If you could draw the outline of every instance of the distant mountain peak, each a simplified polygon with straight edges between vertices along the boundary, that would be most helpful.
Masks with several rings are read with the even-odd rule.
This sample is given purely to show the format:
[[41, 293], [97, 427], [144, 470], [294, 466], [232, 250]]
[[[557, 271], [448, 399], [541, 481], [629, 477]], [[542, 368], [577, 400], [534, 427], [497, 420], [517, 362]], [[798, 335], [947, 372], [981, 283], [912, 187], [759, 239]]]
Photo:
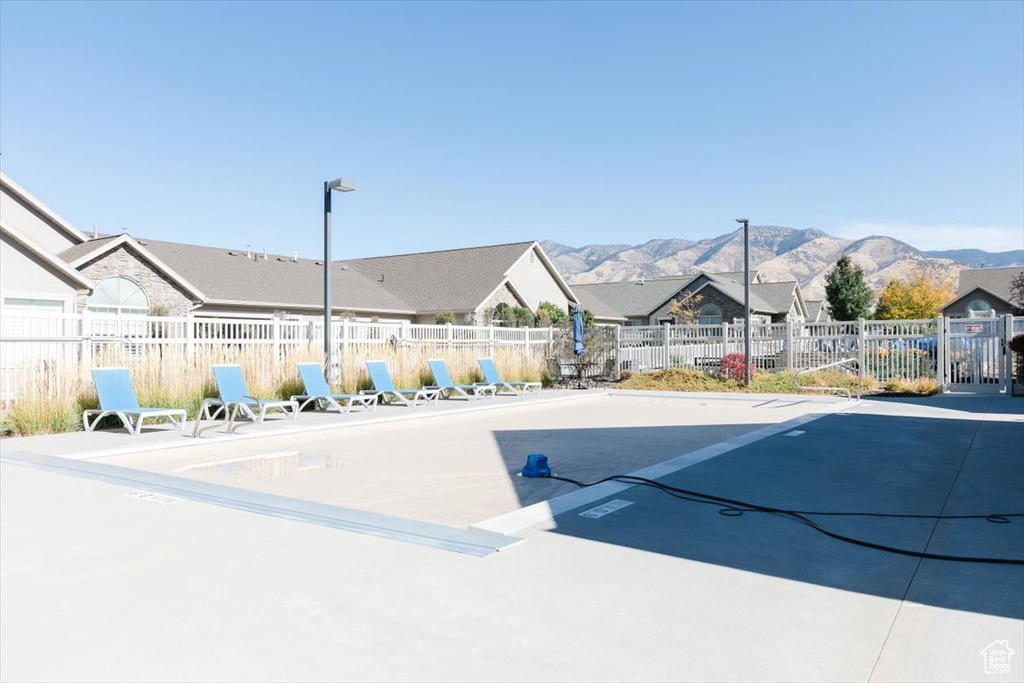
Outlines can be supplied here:
[[[923, 252], [905, 242], [883, 235], [875, 235], [854, 240], [835, 237], [815, 228], [800, 229], [773, 225], [750, 225], [751, 266], [761, 271], [767, 281], [798, 280], [806, 298], [817, 299], [824, 297], [824, 277], [841, 255], [847, 255], [863, 269], [870, 285], [879, 290], [891, 277], [905, 277], [915, 268], [942, 271], [954, 276], [965, 267], [1024, 265], [1024, 250], [992, 253], [974, 249]], [[573, 247], [551, 240], [544, 240], [540, 243], [569, 283], [612, 282], [707, 272], [735, 272], [743, 268], [743, 228], [699, 241], [673, 238], [655, 238], [638, 245], [618, 244], [595, 244]]]

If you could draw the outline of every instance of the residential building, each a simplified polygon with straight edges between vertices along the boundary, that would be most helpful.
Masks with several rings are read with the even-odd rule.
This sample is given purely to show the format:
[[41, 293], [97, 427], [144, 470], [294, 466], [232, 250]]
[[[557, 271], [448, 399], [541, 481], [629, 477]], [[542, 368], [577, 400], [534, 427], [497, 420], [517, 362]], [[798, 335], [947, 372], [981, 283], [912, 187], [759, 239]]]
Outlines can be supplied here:
[[1014, 313], [1015, 308], [1011, 291], [1012, 281], [1024, 271], [1021, 266], [996, 268], [966, 269], [960, 272], [957, 297], [941, 309], [944, 316], [955, 318], [988, 317]]
[[63, 313], [79, 310], [96, 285], [88, 276], [71, 267], [56, 254], [89, 239], [87, 236], [0, 171], [0, 309], [15, 311]]
[[[677, 276], [612, 283], [574, 285], [573, 289], [584, 307], [594, 312], [596, 322], [605, 324], [656, 325], [674, 321], [669, 309], [674, 300], [681, 300], [691, 295], [700, 295], [698, 321], [702, 324], [717, 324], [740, 321], [744, 318], [744, 274], [740, 272], [725, 273], [702, 273], [691, 276]], [[752, 319], [764, 322], [804, 321], [808, 319], [807, 309], [797, 281], [765, 282], [759, 271], [751, 271], [750, 302]]]
[[[87, 235], [64, 220], [4, 175], [0, 218], [2, 222], [2, 304], [4, 309], [66, 312], [89, 311], [122, 314], [145, 314], [154, 310], [169, 315], [197, 314], [226, 316], [323, 315], [323, 261], [237, 249], [226, 249], [135, 237], [126, 233], [115, 235]], [[540, 302], [549, 301], [565, 309], [578, 304], [575, 296], [536, 241], [330, 262], [333, 314], [350, 313], [358, 319], [401, 320], [431, 324], [438, 313], [450, 311], [461, 324], [485, 324], [505, 307], [524, 307], [535, 313]]]
[[828, 322], [832, 320], [827, 300], [803, 300], [807, 311], [806, 322]]

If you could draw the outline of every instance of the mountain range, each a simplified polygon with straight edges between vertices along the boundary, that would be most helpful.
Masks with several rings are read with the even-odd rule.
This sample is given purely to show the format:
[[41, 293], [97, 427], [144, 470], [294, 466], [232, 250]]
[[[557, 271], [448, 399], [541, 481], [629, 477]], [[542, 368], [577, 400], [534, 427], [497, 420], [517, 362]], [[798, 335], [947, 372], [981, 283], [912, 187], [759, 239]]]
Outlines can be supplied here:
[[[941, 251], [922, 251], [904, 242], [885, 236], [872, 236], [855, 240], [835, 237], [817, 229], [797, 229], [780, 226], [752, 226], [749, 234], [751, 267], [761, 271], [766, 281], [798, 280], [807, 299], [823, 299], [825, 277], [838, 259], [845, 254], [864, 270], [866, 283], [878, 292], [890, 278], [906, 277], [917, 269], [956, 281], [960, 270], [970, 267], [1024, 265], [1024, 249], [1004, 252], [988, 252], [976, 249]], [[617, 244], [596, 244], [574, 248], [548, 239], [540, 244], [570, 284], [620, 281], [709, 272], [734, 272], [743, 270], [743, 231], [739, 230], [699, 241], [679, 239], [654, 239], [639, 245]]]

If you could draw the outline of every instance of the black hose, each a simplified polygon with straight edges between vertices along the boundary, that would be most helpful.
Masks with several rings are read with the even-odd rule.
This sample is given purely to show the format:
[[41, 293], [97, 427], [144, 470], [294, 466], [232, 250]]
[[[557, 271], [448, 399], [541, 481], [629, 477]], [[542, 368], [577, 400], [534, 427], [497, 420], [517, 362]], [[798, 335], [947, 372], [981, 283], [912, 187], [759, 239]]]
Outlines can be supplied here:
[[628, 484], [649, 486], [680, 499], [702, 504], [722, 506], [718, 513], [723, 515], [737, 517], [749, 512], [770, 513], [796, 520], [829, 537], [856, 545], [883, 551], [917, 558], [974, 563], [1018, 565], [1024, 567], [1024, 560], [965, 556], [956, 556], [915, 551], [874, 543], [837, 533], [821, 526], [806, 516], [858, 516], [871, 517], [945, 520], [952, 519], [983, 519], [991, 523], [1007, 524], [1011, 518], [1024, 517], [1024, 513], [1000, 513], [973, 515], [933, 515], [860, 512], [807, 511], [770, 507], [679, 488], [650, 479], [628, 475], [614, 475], [587, 483], [552, 474], [548, 478], [586, 488], [610, 481]]

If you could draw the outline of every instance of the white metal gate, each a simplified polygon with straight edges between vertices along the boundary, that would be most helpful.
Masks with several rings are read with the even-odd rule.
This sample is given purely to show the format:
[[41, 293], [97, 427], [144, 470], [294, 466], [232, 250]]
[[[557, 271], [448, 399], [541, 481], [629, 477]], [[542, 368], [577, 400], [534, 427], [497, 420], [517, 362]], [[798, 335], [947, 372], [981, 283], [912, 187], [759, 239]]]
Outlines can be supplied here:
[[1006, 391], [1009, 385], [1009, 370], [1006, 343], [1007, 317], [995, 318], [976, 318], [956, 319], [944, 318], [944, 383], [949, 391], [977, 393], [996, 393]]

